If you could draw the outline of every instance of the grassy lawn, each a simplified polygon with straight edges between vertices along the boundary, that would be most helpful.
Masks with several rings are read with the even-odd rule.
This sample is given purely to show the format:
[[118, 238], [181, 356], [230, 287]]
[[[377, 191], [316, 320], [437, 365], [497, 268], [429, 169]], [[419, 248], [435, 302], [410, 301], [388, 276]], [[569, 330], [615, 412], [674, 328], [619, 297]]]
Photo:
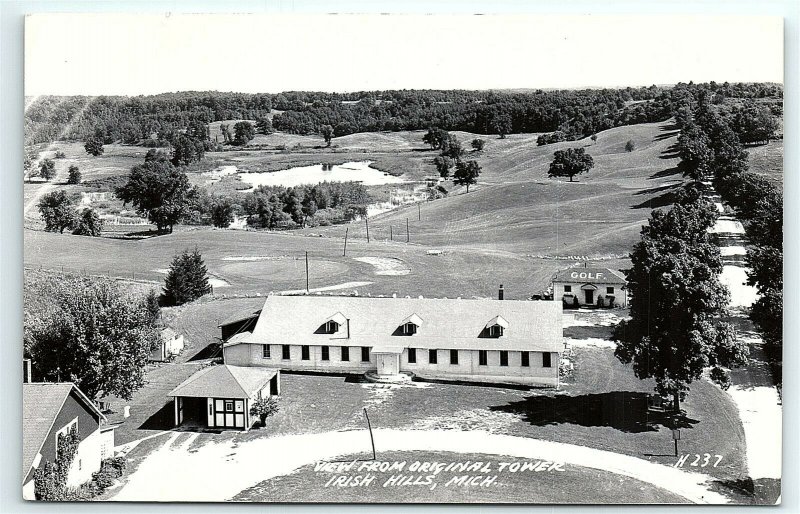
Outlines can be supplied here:
[[[683, 498], [651, 485], [598, 470], [569, 465], [563, 472], [497, 472], [497, 480], [487, 487], [447, 485], [448, 481], [464, 474], [444, 470], [435, 479], [437, 486], [432, 490], [427, 486], [384, 486], [387, 480], [398, 472], [373, 472], [375, 479], [367, 485], [356, 487], [325, 486], [336, 473], [316, 472], [312, 465], [299, 468], [292, 474], [267, 480], [238, 494], [233, 501], [276, 502], [286, 503], [303, 502], [348, 503], [626, 503], [686, 503]], [[415, 461], [438, 462], [481, 462], [498, 471], [500, 462], [519, 462], [519, 460], [486, 455], [424, 452], [389, 452], [379, 454], [379, 460], [386, 462], [406, 462], [409, 466]], [[363, 455], [344, 457], [340, 460], [364, 459]], [[589, 484], [603, 484], [596, 488]], [[407, 471], [400, 474], [415, 475]]]

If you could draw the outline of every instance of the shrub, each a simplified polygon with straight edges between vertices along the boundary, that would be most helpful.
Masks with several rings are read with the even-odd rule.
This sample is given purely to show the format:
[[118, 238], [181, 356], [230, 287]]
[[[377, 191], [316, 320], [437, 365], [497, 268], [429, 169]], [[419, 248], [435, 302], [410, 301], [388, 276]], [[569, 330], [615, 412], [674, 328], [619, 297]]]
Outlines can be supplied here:
[[104, 223], [103, 221], [94, 209], [90, 208], [86, 208], [78, 218], [76, 222], [76, 226], [72, 233], [76, 235], [82, 235], [96, 237], [100, 236]]
[[485, 145], [485, 141], [477, 138], [472, 140], [471, 145], [474, 150], [479, 151], [479, 152], [483, 150]]
[[173, 258], [165, 283], [163, 298], [164, 305], [181, 305], [201, 297], [211, 292], [211, 288], [208, 282], [207, 269], [199, 252], [196, 247], [192, 253], [186, 250]]
[[253, 402], [250, 411], [250, 416], [258, 416], [262, 426], [265, 426], [266, 420], [267, 417], [274, 414], [280, 409], [277, 400], [273, 397], [267, 397], [265, 398], [259, 398]]
[[66, 157], [65, 153], [62, 151], [59, 150], [55, 152], [55, 158], [58, 159], [62, 159]]
[[628, 152], [632, 152], [635, 148], [635, 144], [632, 139], [626, 142], [625, 149]]
[[78, 166], [74, 165], [70, 165], [68, 171], [68, 175], [67, 184], [79, 184], [82, 179], [81, 171], [80, 173]]

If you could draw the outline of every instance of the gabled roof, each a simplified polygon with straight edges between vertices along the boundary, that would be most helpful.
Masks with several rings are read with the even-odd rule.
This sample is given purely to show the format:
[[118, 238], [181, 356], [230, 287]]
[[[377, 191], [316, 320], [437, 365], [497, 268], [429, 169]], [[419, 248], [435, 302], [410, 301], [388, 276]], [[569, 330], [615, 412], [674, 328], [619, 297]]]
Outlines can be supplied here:
[[341, 312], [337, 312], [325, 320], [325, 322], [332, 321], [336, 323], [341, 326], [341, 325], [345, 325], [347, 321], [347, 319]]
[[99, 418], [100, 422], [106, 421], [105, 417], [91, 400], [72, 382], [65, 382], [61, 383], [23, 383], [23, 411], [22, 415], [23, 447], [22, 469], [23, 479], [27, 476], [49, 433], [63, 406], [70, 394], [74, 394], [77, 400]]
[[627, 282], [624, 277], [620, 272], [608, 268], [594, 267], [589, 268], [583, 267], [572, 267], [557, 272], [553, 278], [553, 282], [587, 284], [585, 283], [619, 284], [623, 285]]
[[508, 321], [501, 316], [495, 316], [486, 324], [486, 328], [489, 328], [493, 326], [500, 326], [505, 329], [508, 329], [509, 325]]
[[401, 321], [400, 325], [404, 325], [408, 323], [411, 323], [419, 327], [422, 326], [423, 320], [416, 314], [412, 314]]
[[260, 367], [246, 367], [226, 365], [216, 365], [201, 369], [169, 392], [167, 396], [176, 397], [198, 397], [205, 398], [209, 397], [230, 398], [251, 398], [269, 382], [278, 372], [278, 370]]
[[[545, 301], [523, 301], [482, 299], [386, 298], [331, 296], [276, 296], [268, 297], [251, 335], [238, 343], [261, 344], [321, 345], [377, 347], [409, 347], [433, 349], [482, 349], [555, 352], [563, 350], [562, 307], [561, 302]], [[349, 332], [346, 336], [319, 333], [318, 329], [333, 312], [347, 313], [349, 320]], [[485, 329], [487, 321], [500, 316], [512, 329], [502, 338], [485, 338]], [[397, 333], [397, 329], [408, 317], [412, 312], [424, 321], [424, 328], [410, 338]]]

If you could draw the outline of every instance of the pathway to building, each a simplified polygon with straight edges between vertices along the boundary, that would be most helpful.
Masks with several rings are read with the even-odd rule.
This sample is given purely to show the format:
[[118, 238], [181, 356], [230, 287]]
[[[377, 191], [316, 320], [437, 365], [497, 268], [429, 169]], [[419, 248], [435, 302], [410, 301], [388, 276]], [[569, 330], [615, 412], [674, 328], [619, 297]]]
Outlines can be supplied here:
[[[111, 499], [117, 501], [226, 501], [242, 491], [270, 478], [287, 475], [299, 467], [348, 455], [358, 454], [372, 456], [369, 435], [366, 430], [345, 431], [257, 438], [241, 441], [231, 437], [196, 445], [196, 434], [173, 432], [163, 445], [145, 458]], [[665, 489], [696, 503], [727, 504], [727, 497], [711, 490], [711, 477], [629, 456], [581, 446], [480, 431], [378, 429], [374, 433], [378, 456], [386, 451], [451, 452], [455, 454], [482, 454], [534, 460], [544, 460], [606, 471], [625, 476]]]
[[[737, 406], [745, 433], [748, 474], [752, 480], [781, 478], [782, 420], [782, 410], [781, 401], [763, 352], [761, 338], [756, 332], [739, 332], [739, 336], [747, 341], [751, 356], [747, 365], [731, 373], [732, 384], [728, 392]], [[712, 231], [719, 237], [724, 266], [721, 280], [731, 291], [730, 308], [744, 316], [743, 308], [749, 308], [758, 297], [756, 288], [742, 283], [747, 279], [748, 270], [744, 260], [746, 240], [744, 227], [735, 217], [722, 214]], [[714, 193], [711, 197], [720, 213], [726, 212], [720, 196]]]

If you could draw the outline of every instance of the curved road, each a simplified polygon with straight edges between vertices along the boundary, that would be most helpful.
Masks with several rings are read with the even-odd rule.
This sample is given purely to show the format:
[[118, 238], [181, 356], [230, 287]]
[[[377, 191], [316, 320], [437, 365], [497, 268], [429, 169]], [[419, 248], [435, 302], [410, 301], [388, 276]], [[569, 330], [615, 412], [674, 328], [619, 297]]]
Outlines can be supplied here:
[[[227, 440], [191, 447], [199, 435], [174, 431], [163, 445], [146, 457], [111, 499], [117, 501], [223, 501], [233, 498], [237, 493], [270, 478], [286, 475], [302, 466], [346, 455], [371, 452], [368, 432], [364, 430], [256, 438], [244, 441]], [[727, 498], [710, 490], [711, 477], [670, 467], [629, 456], [580, 446], [479, 431], [411, 430], [378, 429], [374, 431], [375, 445], [379, 451], [429, 451], [510, 456], [522, 459], [547, 460], [602, 470], [633, 478], [670, 491], [696, 503], [728, 504]]]

